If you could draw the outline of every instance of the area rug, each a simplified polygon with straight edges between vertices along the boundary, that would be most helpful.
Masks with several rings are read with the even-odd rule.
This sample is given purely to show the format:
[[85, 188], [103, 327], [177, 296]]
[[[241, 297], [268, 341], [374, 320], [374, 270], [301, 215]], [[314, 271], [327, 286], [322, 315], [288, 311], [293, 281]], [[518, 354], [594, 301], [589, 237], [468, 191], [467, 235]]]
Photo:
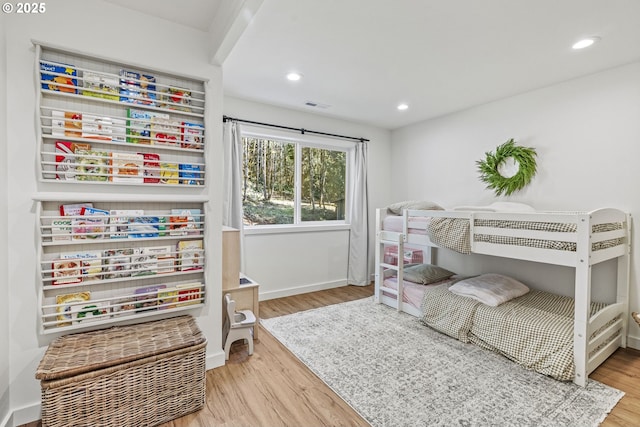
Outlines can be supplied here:
[[421, 324], [417, 318], [366, 298], [261, 321], [262, 325], [373, 426], [597, 426], [623, 396], [622, 392], [591, 379], [584, 389], [570, 382], [561, 382], [523, 368], [500, 355], [482, 349], [472, 344], [466, 344], [439, 333]]

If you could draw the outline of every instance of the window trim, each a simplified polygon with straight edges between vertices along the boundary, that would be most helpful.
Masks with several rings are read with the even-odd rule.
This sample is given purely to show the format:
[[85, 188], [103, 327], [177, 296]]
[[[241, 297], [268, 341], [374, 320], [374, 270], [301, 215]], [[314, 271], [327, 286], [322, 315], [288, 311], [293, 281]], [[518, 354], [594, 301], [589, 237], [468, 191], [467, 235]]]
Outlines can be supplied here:
[[[355, 148], [355, 142], [336, 141], [330, 138], [313, 135], [299, 134], [292, 136], [290, 132], [269, 128], [259, 128], [255, 126], [248, 126], [242, 125], [240, 138], [250, 138], [269, 139], [294, 144], [296, 159], [295, 163], [294, 206], [293, 224], [281, 224], [243, 225], [244, 229], [250, 232], [247, 234], [274, 234], [299, 231], [317, 231], [334, 229], [347, 229], [351, 226], [347, 222], [350, 193], [349, 189], [351, 178], [349, 170], [351, 162], [351, 157]], [[345, 204], [345, 219], [339, 220], [313, 221], [302, 221], [301, 216], [302, 148], [315, 148], [333, 151], [341, 151], [345, 153], [345, 186], [344, 190]], [[257, 233], [252, 231], [265, 229]]]

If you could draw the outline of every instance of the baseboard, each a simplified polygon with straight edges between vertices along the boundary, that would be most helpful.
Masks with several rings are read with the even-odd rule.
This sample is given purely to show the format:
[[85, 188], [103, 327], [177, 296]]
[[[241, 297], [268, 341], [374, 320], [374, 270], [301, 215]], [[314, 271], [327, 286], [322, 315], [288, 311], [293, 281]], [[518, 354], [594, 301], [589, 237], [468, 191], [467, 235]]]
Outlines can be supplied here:
[[301, 294], [340, 287], [347, 285], [347, 279], [335, 280], [337, 281], [319, 283], [299, 286], [274, 291], [260, 292], [259, 297], [261, 301]]
[[631, 336], [627, 336], [627, 347], [634, 348], [632, 349], [640, 350], [640, 338], [638, 337]]
[[15, 427], [23, 425], [41, 419], [41, 405], [39, 402], [34, 404], [19, 408], [10, 413], [5, 420], [6, 424], [1, 424], [0, 427]]
[[208, 354], [206, 357], [206, 370], [210, 370], [225, 365], [225, 354], [222, 349], [212, 354]]

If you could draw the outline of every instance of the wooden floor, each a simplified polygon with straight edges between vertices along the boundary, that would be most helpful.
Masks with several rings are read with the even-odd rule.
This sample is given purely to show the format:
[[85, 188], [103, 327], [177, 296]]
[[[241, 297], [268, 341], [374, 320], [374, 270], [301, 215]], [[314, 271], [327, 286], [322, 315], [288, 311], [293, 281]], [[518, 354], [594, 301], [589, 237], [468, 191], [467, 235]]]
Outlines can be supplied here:
[[[367, 422], [362, 418], [266, 331], [262, 328], [252, 356], [247, 356], [247, 345], [238, 343], [232, 346], [230, 359], [226, 365], [207, 372], [207, 402], [205, 408], [200, 411], [161, 425], [165, 427], [264, 426], [368, 426]], [[627, 393], [602, 424], [603, 427], [640, 427], [640, 351], [629, 349], [620, 349], [592, 374], [591, 378], [621, 390]], [[373, 294], [373, 285], [365, 287], [351, 286], [262, 302], [260, 304], [260, 317], [268, 318], [365, 297]], [[40, 427], [40, 421], [26, 424], [26, 427]], [[639, 326], [631, 323], [632, 329]]]

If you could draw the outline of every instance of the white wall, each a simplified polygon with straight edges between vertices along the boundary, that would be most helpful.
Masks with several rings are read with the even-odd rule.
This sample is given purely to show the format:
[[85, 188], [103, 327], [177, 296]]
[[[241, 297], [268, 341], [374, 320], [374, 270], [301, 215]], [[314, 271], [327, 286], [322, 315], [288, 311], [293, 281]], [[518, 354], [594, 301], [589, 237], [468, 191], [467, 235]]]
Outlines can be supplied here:
[[7, 146], [6, 121], [7, 102], [5, 89], [7, 85], [6, 76], [6, 19], [5, 14], [0, 14], [0, 89], [0, 126], [0, 247], [0, 378], [0, 426], [10, 414], [10, 375], [9, 352], [9, 297], [7, 267], [8, 246], [7, 231]]
[[[86, 186], [82, 188], [38, 182], [36, 169], [37, 145], [34, 118], [35, 111], [34, 54], [33, 39], [85, 53], [110, 58], [129, 65], [209, 79], [213, 90], [209, 113], [214, 119], [212, 128], [207, 128], [208, 193], [211, 197], [211, 212], [207, 229], [214, 239], [207, 243], [207, 305], [195, 313], [200, 327], [208, 338], [207, 367], [213, 367], [225, 363], [221, 346], [221, 279], [220, 268], [221, 206], [219, 202], [221, 194], [221, 140], [222, 94], [220, 69], [210, 65], [205, 33], [153, 18], [100, 1], [93, 1], [89, 8], [83, 0], [59, 0], [47, 4], [47, 13], [32, 16], [14, 15], [7, 16], [3, 25], [7, 33], [7, 86], [6, 95], [10, 107], [6, 112], [7, 134], [6, 154], [8, 179], [0, 181], [8, 185], [8, 217], [9, 229], [6, 241], [11, 242], [8, 257], [0, 256], [8, 261], [8, 281], [11, 285], [7, 296], [0, 294], [1, 305], [9, 301], [8, 318], [1, 321], [2, 326], [9, 324], [10, 405], [15, 414], [13, 422], [19, 424], [38, 418], [38, 405], [40, 398], [40, 386], [33, 376], [48, 343], [55, 337], [51, 335], [39, 336], [36, 319], [38, 287], [34, 273], [36, 269], [35, 224], [33, 193], [49, 191], [110, 192], [137, 192], [136, 188], [115, 188]], [[162, 189], [152, 188], [144, 191], [157, 193]], [[5, 363], [0, 363], [0, 369], [4, 369]]]
[[[492, 191], [486, 190], [479, 180], [475, 162], [511, 137], [520, 144], [536, 148], [538, 155], [538, 173], [529, 187], [514, 196], [500, 199], [527, 203], [539, 209], [554, 210], [590, 210], [602, 207], [614, 207], [630, 212], [636, 219], [640, 217], [640, 200], [637, 187], [640, 179], [640, 62], [631, 64], [403, 128], [392, 132], [392, 159], [395, 200], [426, 199], [436, 201], [446, 207], [487, 204], [497, 200]], [[440, 260], [459, 273], [475, 273], [493, 270], [512, 274], [540, 288], [566, 294], [572, 293], [573, 273], [571, 269], [520, 262], [506, 262], [488, 257], [443, 254]], [[637, 271], [640, 261], [640, 250], [633, 253], [630, 297], [632, 310], [640, 310], [640, 296]], [[612, 269], [612, 263], [594, 270], [594, 284], [602, 281]], [[630, 333], [634, 346], [640, 347], [640, 332], [635, 324], [630, 322]], [[613, 293], [595, 289], [594, 298], [609, 298]], [[632, 241], [639, 242], [640, 227], [635, 226]]]
[[[332, 231], [328, 232], [309, 232], [266, 234], [245, 234], [245, 273], [260, 283], [260, 299], [268, 299], [334, 287], [346, 284], [347, 271], [348, 231]], [[235, 118], [268, 123], [369, 139], [368, 148], [369, 214], [370, 224], [374, 223], [376, 207], [389, 204], [389, 183], [390, 171], [387, 165], [390, 155], [390, 131], [366, 125], [335, 119], [328, 116], [281, 108], [225, 96], [223, 108], [224, 114]], [[373, 263], [375, 229], [372, 226], [370, 234], [370, 258]]]

